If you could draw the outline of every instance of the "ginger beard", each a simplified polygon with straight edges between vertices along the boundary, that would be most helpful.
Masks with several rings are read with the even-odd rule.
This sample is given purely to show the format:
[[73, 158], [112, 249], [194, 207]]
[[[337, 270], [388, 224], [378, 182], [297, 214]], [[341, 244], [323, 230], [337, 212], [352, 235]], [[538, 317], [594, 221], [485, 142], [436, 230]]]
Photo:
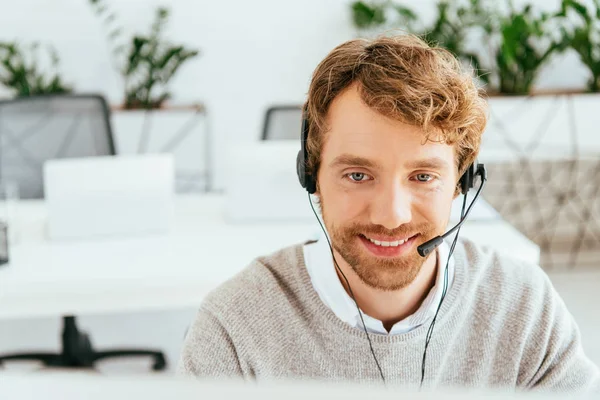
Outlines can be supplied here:
[[[324, 222], [330, 237], [332, 246], [342, 258], [346, 261], [362, 282], [375, 289], [386, 291], [393, 291], [403, 289], [412, 283], [418, 275], [427, 258], [419, 255], [416, 247], [438, 235], [434, 226], [426, 222], [418, 224], [405, 224], [391, 231], [379, 225], [352, 223], [347, 226], [338, 226], [327, 218], [322, 196], [319, 202]], [[407, 254], [391, 258], [378, 257], [369, 252], [360, 240], [359, 236], [382, 235], [393, 237], [411, 236], [419, 233], [411, 250]]]

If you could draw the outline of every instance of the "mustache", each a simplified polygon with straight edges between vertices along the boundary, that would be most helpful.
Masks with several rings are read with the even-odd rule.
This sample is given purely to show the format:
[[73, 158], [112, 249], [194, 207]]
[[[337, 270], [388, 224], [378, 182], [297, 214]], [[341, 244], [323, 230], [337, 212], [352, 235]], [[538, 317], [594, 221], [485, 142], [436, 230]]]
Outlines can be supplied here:
[[428, 223], [412, 224], [408, 224], [402, 225], [392, 230], [388, 229], [381, 225], [363, 224], [356, 224], [356, 223], [344, 229], [347, 234], [356, 235], [362, 235], [366, 236], [373, 235], [377, 235], [393, 237], [402, 236], [413, 236], [417, 234], [424, 234], [432, 232], [434, 229], [432, 225]]

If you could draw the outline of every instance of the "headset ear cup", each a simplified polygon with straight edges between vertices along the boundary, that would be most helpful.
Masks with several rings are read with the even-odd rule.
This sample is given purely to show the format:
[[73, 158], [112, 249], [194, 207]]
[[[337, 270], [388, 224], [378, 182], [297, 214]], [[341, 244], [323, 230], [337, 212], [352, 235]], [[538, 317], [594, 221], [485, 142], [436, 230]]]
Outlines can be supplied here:
[[317, 188], [316, 181], [312, 175], [306, 175], [305, 173], [306, 185], [306, 190], [311, 194], [317, 193], [316, 192]]
[[298, 153], [296, 161], [296, 169], [298, 178], [301, 185], [304, 188], [311, 194], [314, 194], [316, 191], [316, 182], [314, 178], [310, 175], [306, 173], [306, 164], [304, 155], [301, 149]]
[[303, 110], [303, 116], [301, 132], [301, 149], [298, 154], [296, 162], [297, 164], [297, 173], [301, 186], [307, 190], [309, 194], [314, 194], [317, 188], [316, 179], [317, 178], [307, 172], [308, 157], [307, 144], [309, 132], [309, 120], [306, 118], [307, 108], [306, 104]]
[[303, 188], [306, 188], [306, 183], [305, 166], [304, 157], [301, 150], [298, 153], [296, 161], [296, 169], [298, 178], [300, 183]]
[[461, 191], [463, 195], [467, 194], [470, 188], [474, 187], [474, 178], [475, 162], [468, 167], [462, 176], [460, 180]]

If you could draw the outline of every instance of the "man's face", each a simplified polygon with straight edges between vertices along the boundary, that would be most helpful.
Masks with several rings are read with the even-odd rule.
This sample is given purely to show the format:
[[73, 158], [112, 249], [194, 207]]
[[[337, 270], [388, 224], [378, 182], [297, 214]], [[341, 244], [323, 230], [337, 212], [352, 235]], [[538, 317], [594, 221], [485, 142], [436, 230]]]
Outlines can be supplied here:
[[361, 100], [356, 86], [352, 86], [336, 98], [330, 107], [328, 118], [329, 131], [325, 135], [318, 176], [320, 201], [324, 221], [336, 251], [350, 266], [365, 284], [381, 290], [396, 290], [406, 287], [416, 278], [425, 260], [417, 252], [417, 246], [444, 232], [448, 223], [458, 177], [453, 146], [441, 143], [425, 142], [422, 129], [387, 118], [368, 108]]

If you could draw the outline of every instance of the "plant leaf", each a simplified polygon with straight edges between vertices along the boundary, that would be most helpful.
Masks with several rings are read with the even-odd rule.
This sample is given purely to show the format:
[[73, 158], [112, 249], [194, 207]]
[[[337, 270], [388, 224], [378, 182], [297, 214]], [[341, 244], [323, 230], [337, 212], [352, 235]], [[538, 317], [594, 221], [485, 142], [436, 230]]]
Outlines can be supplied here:
[[357, 1], [351, 4], [353, 21], [355, 26], [360, 29], [368, 28], [383, 25], [386, 21], [384, 9], [381, 4], [372, 4], [370, 5], [362, 1]]

